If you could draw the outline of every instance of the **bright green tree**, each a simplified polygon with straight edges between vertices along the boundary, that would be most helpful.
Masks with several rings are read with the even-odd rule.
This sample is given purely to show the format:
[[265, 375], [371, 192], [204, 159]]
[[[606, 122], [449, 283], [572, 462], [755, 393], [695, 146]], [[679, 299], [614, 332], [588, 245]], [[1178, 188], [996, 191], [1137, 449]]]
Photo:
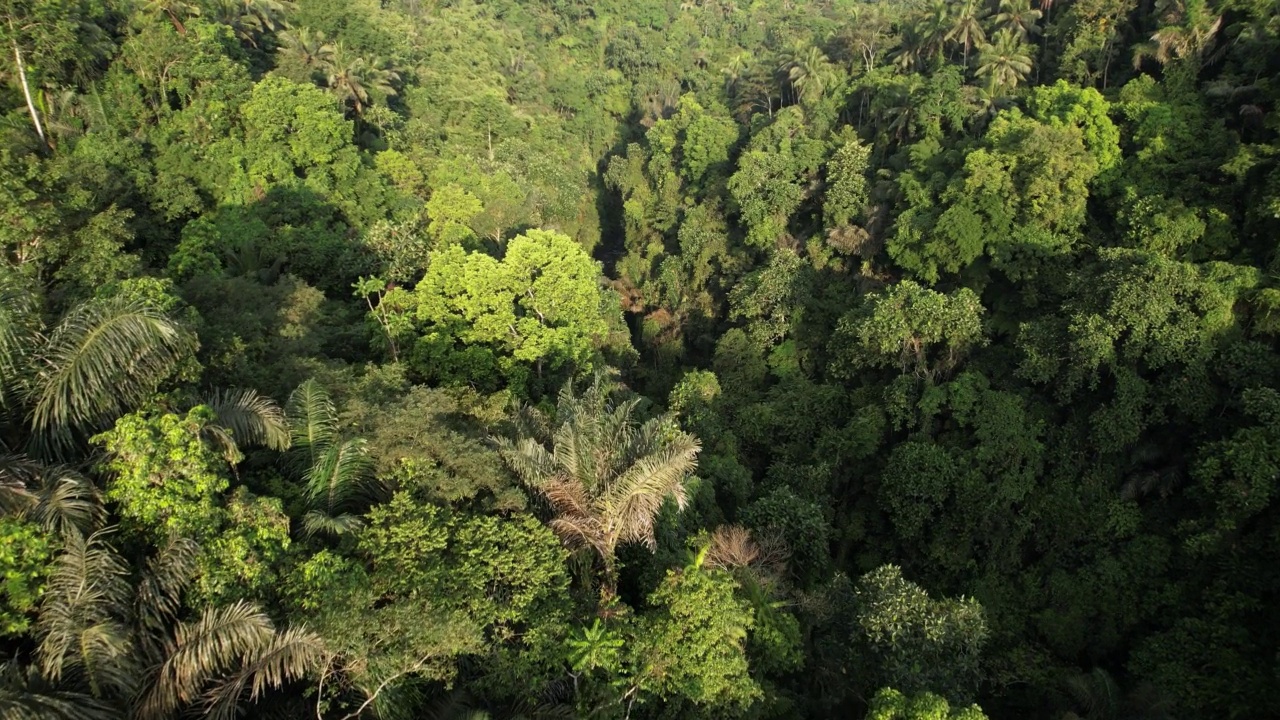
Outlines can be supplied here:
[[872, 698], [866, 720], [986, 720], [987, 717], [977, 705], [953, 709], [946, 699], [929, 692], [923, 692], [909, 697], [892, 688], [883, 688]]
[[690, 565], [682, 569], [669, 571], [665, 580], [649, 597], [649, 604], [654, 610], [638, 618], [635, 640], [629, 649], [635, 674], [632, 688], [643, 695], [650, 694], [672, 701], [673, 696], [692, 702], [698, 708], [724, 715], [740, 714], [763, 697], [763, 692], [750, 673], [745, 648], [747, 637], [755, 623], [752, 608], [734, 595], [738, 585], [727, 571], [704, 567], [705, 551]]
[[469, 345], [498, 355], [506, 374], [516, 376], [518, 364], [532, 365], [539, 371], [568, 367], [587, 368], [609, 330], [603, 308], [607, 300], [599, 284], [600, 266], [569, 237], [552, 231], [532, 230], [511, 240], [502, 259], [453, 245], [437, 252], [415, 292], [417, 303], [416, 316], [423, 329], [427, 343], [445, 348], [445, 353], [465, 353]]

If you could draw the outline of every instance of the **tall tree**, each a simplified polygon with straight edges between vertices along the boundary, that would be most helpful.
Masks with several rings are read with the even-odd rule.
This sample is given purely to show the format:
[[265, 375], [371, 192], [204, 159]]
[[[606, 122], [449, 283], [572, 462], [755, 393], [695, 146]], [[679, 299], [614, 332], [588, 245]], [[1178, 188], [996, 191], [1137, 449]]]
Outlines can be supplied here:
[[376, 96], [370, 93], [377, 93], [383, 96], [395, 96], [397, 91], [394, 84], [400, 80], [400, 75], [378, 58], [353, 57], [339, 42], [335, 48], [327, 77], [327, 85], [344, 105], [350, 105], [357, 116], [363, 116], [367, 107]]
[[1015, 33], [1009, 30], [1002, 30], [997, 35], [994, 43], [984, 45], [981, 49], [978, 68], [976, 72], [976, 76], [987, 76], [989, 80], [989, 91], [1004, 90], [1011, 90], [1030, 75], [1032, 68], [1032, 59]]
[[1029, 40], [1031, 36], [1040, 34], [1040, 28], [1037, 23], [1043, 15], [1042, 11], [1032, 8], [1029, 0], [1000, 0], [999, 9], [993, 18], [995, 25], [1002, 30], [1009, 30], [1013, 32], [1023, 41]]
[[968, 60], [970, 47], [979, 46], [986, 42], [986, 34], [982, 26], [981, 5], [977, 0], [963, 0], [957, 6], [951, 18], [952, 23], [950, 29], [945, 36], [948, 41], [960, 43], [963, 47], [963, 66], [968, 69]]

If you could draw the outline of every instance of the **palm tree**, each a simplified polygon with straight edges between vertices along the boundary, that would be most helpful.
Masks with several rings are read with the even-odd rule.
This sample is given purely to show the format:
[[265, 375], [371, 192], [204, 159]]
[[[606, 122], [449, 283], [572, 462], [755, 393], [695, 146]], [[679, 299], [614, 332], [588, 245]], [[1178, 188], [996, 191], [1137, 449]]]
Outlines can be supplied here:
[[967, 68], [970, 48], [975, 45], [981, 46], [987, 39], [981, 24], [980, 8], [976, 0], [964, 0], [957, 8], [952, 18], [952, 25], [946, 36], [946, 40], [961, 43], [964, 49], [963, 54], [963, 65]]
[[400, 78], [399, 74], [389, 68], [378, 58], [366, 59], [362, 57], [349, 58], [340, 44], [335, 48], [334, 57], [327, 76], [327, 84], [344, 105], [351, 104], [357, 116], [363, 115], [365, 107], [371, 100], [370, 90], [379, 92], [385, 96], [393, 96], [397, 93], [392, 83], [398, 82]]
[[919, 28], [918, 32], [922, 57], [936, 57], [942, 55], [949, 34], [953, 28], [953, 10], [951, 0], [933, 0], [925, 9], [923, 15], [918, 18], [917, 23]]
[[175, 29], [179, 34], [185, 36], [187, 31], [183, 20], [188, 17], [201, 15], [201, 9], [198, 4], [187, 0], [144, 0], [143, 12], [155, 15], [162, 14], [168, 18]]
[[739, 82], [744, 76], [750, 64], [752, 57], [749, 52], [743, 51], [734, 55], [726, 66], [720, 71], [724, 77], [726, 93], [732, 94]]
[[909, 24], [903, 28], [900, 43], [897, 50], [892, 56], [895, 64], [904, 71], [914, 71], [919, 69], [924, 59], [928, 54], [925, 37], [922, 29], [915, 24]]
[[305, 493], [310, 506], [302, 522], [308, 535], [323, 532], [335, 535], [347, 533], [361, 526], [361, 518], [355, 510], [375, 488], [369, 486], [372, 467], [363, 438], [342, 439], [339, 433], [336, 407], [323, 387], [313, 379], [309, 379], [291, 393], [286, 409], [296, 461], [306, 483]]
[[1222, 26], [1222, 15], [1215, 15], [1203, 0], [1160, 0], [1155, 8], [1160, 20], [1160, 28], [1151, 36], [1150, 40], [1135, 47], [1133, 62], [1135, 69], [1140, 67], [1144, 58], [1151, 57], [1163, 65], [1173, 59], [1200, 58], [1212, 47], [1217, 33]]
[[90, 300], [72, 308], [50, 329], [41, 319], [33, 294], [13, 273], [0, 269], [0, 406], [21, 406], [29, 420], [33, 447], [41, 451], [62, 452], [81, 434], [107, 426], [111, 421], [145, 401], [197, 348], [196, 337], [147, 301], [116, 298]]
[[969, 119], [969, 126], [974, 133], [979, 133], [983, 131], [999, 112], [1012, 106], [1013, 100], [999, 87], [976, 87], [968, 86], [966, 90], [966, 99], [971, 108], [971, 113]]
[[194, 576], [197, 547], [189, 541], [177, 540], [167, 546], [137, 575], [108, 543], [109, 531], [100, 531], [87, 537], [71, 532], [49, 578], [36, 627], [37, 645], [33, 667], [7, 666], [0, 689], [0, 714], [6, 717], [125, 718], [132, 720], [161, 720], [198, 707], [203, 715], [220, 720], [234, 718], [245, 695], [252, 701], [267, 691], [302, 677], [316, 667], [324, 652], [321, 638], [302, 629], [278, 630], [258, 606], [246, 602], [208, 608], [195, 618], [182, 619], [182, 595]]
[[835, 68], [825, 54], [817, 47], [810, 45], [796, 45], [779, 68], [786, 73], [788, 81], [804, 102], [812, 102], [821, 98], [832, 75]]
[[989, 90], [993, 93], [998, 89], [1009, 90], [1028, 77], [1032, 69], [1032, 61], [1019, 39], [1012, 31], [1003, 30], [996, 36], [995, 43], [982, 46], [977, 76], [990, 76]]
[[304, 28], [284, 31], [278, 34], [280, 45], [277, 53], [291, 57], [298, 65], [311, 70], [318, 70], [330, 67], [335, 59], [335, 46], [329, 42], [323, 32]]
[[207, 0], [209, 7], [207, 13], [211, 19], [231, 27], [237, 38], [248, 45], [255, 48], [259, 46], [259, 38], [266, 33], [287, 27], [285, 14], [293, 8], [293, 3], [276, 0]]
[[1000, 0], [999, 11], [993, 18], [997, 27], [1015, 32], [1021, 41], [1029, 40], [1030, 36], [1040, 34], [1040, 28], [1037, 23], [1043, 15], [1042, 11], [1030, 7], [1030, 0]]
[[570, 549], [592, 549], [603, 566], [601, 596], [604, 605], [615, 595], [617, 582], [616, 550], [620, 544], [638, 542], [655, 547], [654, 521], [668, 499], [682, 510], [686, 501], [685, 480], [695, 469], [700, 445], [695, 437], [678, 429], [669, 417], [657, 417], [641, 423], [636, 416], [639, 397], [615, 402], [612, 397], [616, 386], [598, 374], [582, 395], [575, 394], [570, 382], [559, 393], [554, 420], [533, 408], [524, 408], [519, 416], [520, 437], [496, 439], [501, 454], [520, 480], [546, 502], [553, 516], [549, 525]]

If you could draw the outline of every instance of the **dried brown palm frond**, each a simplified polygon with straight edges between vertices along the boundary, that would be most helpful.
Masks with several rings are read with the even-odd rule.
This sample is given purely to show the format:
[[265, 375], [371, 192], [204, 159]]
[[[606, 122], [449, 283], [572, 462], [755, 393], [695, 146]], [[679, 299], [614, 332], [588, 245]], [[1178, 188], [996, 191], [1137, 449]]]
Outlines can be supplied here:
[[719, 526], [712, 534], [705, 560], [706, 566], [727, 569], [748, 567], [760, 557], [760, 549], [747, 529], [737, 525]]

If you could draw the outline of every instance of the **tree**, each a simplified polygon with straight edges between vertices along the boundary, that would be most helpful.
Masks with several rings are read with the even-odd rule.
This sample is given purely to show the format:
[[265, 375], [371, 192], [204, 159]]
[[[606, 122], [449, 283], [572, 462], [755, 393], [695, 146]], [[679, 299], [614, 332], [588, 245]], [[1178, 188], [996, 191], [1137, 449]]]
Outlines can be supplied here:
[[432, 238], [436, 247], [442, 248], [452, 244], [470, 245], [469, 241], [475, 240], [475, 233], [467, 224], [484, 210], [480, 200], [470, 193], [456, 185], [450, 184], [434, 190], [426, 206], [430, 221], [427, 231]]
[[856, 585], [857, 620], [856, 641], [864, 654], [862, 669], [882, 687], [902, 688], [905, 693], [937, 692], [953, 701], [972, 698], [980, 678], [980, 653], [989, 635], [982, 607], [972, 598], [933, 600], [924, 589], [904, 579], [898, 566], [886, 565], [864, 575]]
[[953, 710], [947, 700], [930, 692], [925, 692], [909, 697], [892, 688], [881, 688], [871, 700], [866, 720], [986, 720], [986, 716], [977, 705], [973, 705]]
[[[851, 312], [839, 321], [834, 343], [841, 361], [849, 364], [850, 368], [896, 366], [903, 373], [911, 372], [922, 378], [936, 378], [950, 373], [972, 348], [981, 346], [984, 342], [981, 318], [984, 310], [976, 295], [965, 287], [947, 295], [924, 288], [910, 280], [903, 280], [882, 293], [872, 293], [866, 299], [862, 308]], [[841, 375], [850, 372], [837, 365], [833, 370]]]
[[183, 416], [170, 413], [151, 415], [136, 413], [121, 418], [111, 430], [94, 437], [94, 442], [103, 446], [111, 456], [104, 469], [114, 476], [107, 490], [107, 498], [119, 503], [122, 517], [161, 544], [169, 537], [211, 539], [221, 521], [219, 497], [229, 486], [229, 480], [221, 471], [222, 459], [204, 439], [203, 432], [215, 418], [209, 407], [197, 407]]
[[660, 511], [669, 500], [682, 510], [686, 501], [685, 481], [695, 468], [700, 445], [695, 437], [679, 430], [670, 417], [655, 417], [640, 423], [637, 413], [640, 397], [614, 402], [614, 386], [599, 374], [581, 396], [568, 383], [560, 392], [553, 418], [527, 407], [520, 436], [498, 439], [501, 454], [520, 480], [546, 502], [553, 514], [550, 525], [570, 549], [591, 549], [602, 566], [601, 599], [605, 605], [614, 597], [618, 580], [616, 554], [619, 544], [638, 542], [655, 547], [654, 525]]
[[[217, 424], [219, 417], [209, 406], [198, 405], [183, 415], [156, 412], [134, 413], [121, 418], [111, 430], [92, 438], [110, 454], [102, 469], [111, 473], [105, 497], [116, 502], [130, 537], [157, 546], [184, 539], [200, 544], [195, 561], [196, 592], [202, 600], [215, 602], [267, 595], [275, 578], [274, 565], [289, 547], [289, 521], [277, 499], [254, 496], [241, 486], [226, 494], [230, 484], [226, 464], [242, 459], [231, 429]], [[254, 426], [243, 417], [243, 408], [232, 414], [223, 394], [223, 417], [239, 427]], [[241, 441], [244, 446], [253, 444], [253, 434], [246, 434]]]
[[54, 543], [51, 535], [35, 524], [20, 518], [0, 517], [0, 579], [0, 586], [4, 588], [3, 598], [0, 602], [0, 637], [20, 636], [30, 628], [32, 615], [45, 589], [45, 580], [50, 568]]
[[842, 227], [858, 222], [865, 222], [864, 214], [870, 199], [870, 190], [867, 178], [870, 167], [871, 148], [855, 138], [846, 142], [836, 151], [828, 162], [826, 170], [827, 187], [823, 202], [824, 223], [831, 228]]
[[379, 58], [354, 57], [339, 43], [335, 48], [327, 76], [327, 85], [344, 106], [350, 105], [357, 117], [365, 115], [366, 106], [379, 95], [384, 97], [397, 95], [394, 84], [400, 80], [399, 74], [388, 66]]
[[986, 35], [981, 23], [981, 6], [977, 0], [963, 0], [957, 6], [954, 14], [950, 17], [951, 25], [945, 37], [947, 41], [958, 42], [963, 45], [963, 65], [967, 69], [969, 52], [972, 46], [981, 46], [986, 40]]
[[994, 43], [982, 45], [976, 75], [989, 77], [990, 89], [1011, 90], [1030, 75], [1032, 68], [1032, 61], [1015, 33], [1008, 30], [1002, 30], [997, 35]]
[[682, 697], [702, 708], [716, 708], [719, 713], [741, 712], [763, 697], [763, 691], [750, 675], [745, 649], [748, 633], [755, 625], [754, 613], [749, 605], [735, 596], [736, 582], [728, 571], [705, 566], [705, 548], [690, 565], [682, 569], [669, 571], [662, 585], [650, 595], [649, 605], [657, 610], [641, 618], [631, 648], [636, 674], [631, 692], [648, 693], [664, 698]]
[[[451, 682], [463, 657], [471, 656], [484, 663], [492, 675], [514, 674], [507, 692], [530, 692], [546, 670], [537, 661], [560, 628], [568, 579], [563, 553], [554, 535], [530, 515], [473, 516], [420, 500], [412, 490], [395, 493], [388, 502], [370, 509], [365, 525], [355, 533], [355, 552], [320, 551], [299, 565], [289, 583], [288, 594], [300, 615], [324, 637], [329, 654], [325, 657], [316, 690], [315, 712], [352, 710], [338, 717], [355, 718], [370, 707], [382, 713], [396, 693], [414, 680]], [[531, 647], [530, 658], [514, 659], [510, 656]]]
[[[532, 230], [511, 240], [501, 260], [480, 252], [469, 252], [458, 245], [450, 245], [435, 254], [425, 276], [414, 291], [417, 300], [416, 317], [450, 363], [474, 363], [472, 352], [488, 353], [491, 363], [500, 364], [509, 379], [520, 376], [519, 363], [532, 364], [541, 376], [544, 369], [587, 368], [609, 329], [604, 313], [607, 301], [599, 286], [600, 266], [568, 236], [550, 231]], [[461, 377], [483, 378], [478, 371], [464, 366], [459, 371]]]
[[998, 12], [994, 15], [993, 20], [997, 27], [1015, 33], [1021, 41], [1026, 42], [1034, 35], [1038, 35], [1041, 31], [1037, 23], [1043, 15], [1042, 11], [1031, 7], [1030, 0], [1000, 0]]
[[810, 138], [805, 133], [803, 112], [797, 107], [790, 107], [779, 112], [767, 130], [757, 133], [738, 160], [738, 169], [729, 180], [728, 188], [747, 229], [747, 244], [764, 249], [776, 243], [787, 230], [791, 216], [798, 210], [805, 198], [808, 177], [817, 172], [822, 152], [821, 143]]

